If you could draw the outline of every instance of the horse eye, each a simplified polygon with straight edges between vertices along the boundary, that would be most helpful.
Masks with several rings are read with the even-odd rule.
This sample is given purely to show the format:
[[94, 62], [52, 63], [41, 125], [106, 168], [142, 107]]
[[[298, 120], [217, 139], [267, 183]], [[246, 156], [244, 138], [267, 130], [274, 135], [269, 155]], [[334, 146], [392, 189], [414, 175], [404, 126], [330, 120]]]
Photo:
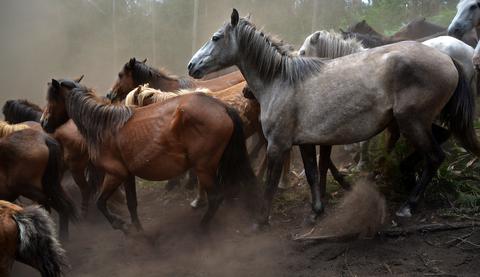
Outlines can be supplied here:
[[305, 54], [305, 50], [301, 50], [299, 53], [300, 56], [304, 56]]
[[470, 7], [470, 11], [471, 9], [472, 11], [479, 7], [480, 4], [476, 4], [478, 5], [473, 5]]
[[212, 39], [212, 41], [216, 42], [217, 41], [221, 38], [218, 36], [213, 36]]
[[122, 73], [119, 73], [118, 76], [119, 79], [122, 79], [123, 75]]

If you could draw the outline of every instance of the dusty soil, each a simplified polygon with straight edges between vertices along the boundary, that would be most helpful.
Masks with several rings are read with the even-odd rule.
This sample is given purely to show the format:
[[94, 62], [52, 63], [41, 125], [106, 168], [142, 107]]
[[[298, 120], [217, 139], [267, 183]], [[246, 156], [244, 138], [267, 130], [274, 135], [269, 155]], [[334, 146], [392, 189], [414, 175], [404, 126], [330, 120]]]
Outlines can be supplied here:
[[[307, 189], [304, 184], [296, 184], [282, 193], [280, 197], [289, 198], [285, 202], [277, 201], [270, 228], [264, 232], [253, 235], [248, 233], [251, 222], [236, 202], [223, 204], [208, 230], [202, 230], [198, 224], [205, 209], [193, 210], [188, 205], [194, 193], [179, 187], [167, 193], [163, 184], [138, 186], [139, 213], [145, 229], [145, 236], [127, 237], [111, 228], [105, 219], [92, 208], [88, 219], [73, 226], [70, 240], [64, 243], [71, 265], [66, 276], [86, 277], [140, 276], [144, 277], [157, 276], [355, 276], [480, 276], [480, 248], [475, 243], [480, 243], [480, 230], [469, 229], [412, 235], [407, 237], [362, 239], [345, 242], [332, 242], [312, 243], [293, 241], [292, 236], [308, 232], [311, 228], [304, 227], [303, 220], [309, 206], [305, 197]], [[437, 216], [434, 210], [427, 210], [405, 223], [414, 224], [446, 221]], [[36, 272], [20, 264], [15, 264], [13, 276], [40, 276]], [[447, 242], [471, 233], [466, 241]], [[390, 215], [398, 204], [387, 201]], [[303, 196], [292, 199], [285, 196], [297, 194]]]

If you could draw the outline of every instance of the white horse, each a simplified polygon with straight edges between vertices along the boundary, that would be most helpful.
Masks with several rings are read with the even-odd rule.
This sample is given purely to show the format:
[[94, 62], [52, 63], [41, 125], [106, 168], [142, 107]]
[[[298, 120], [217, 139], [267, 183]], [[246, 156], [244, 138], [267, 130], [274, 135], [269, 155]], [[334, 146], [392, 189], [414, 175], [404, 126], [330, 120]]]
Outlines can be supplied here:
[[[317, 31], [307, 37], [298, 52], [300, 56], [308, 56], [332, 59], [363, 51], [367, 50], [356, 38], [343, 39], [342, 35], [334, 32], [322, 31]], [[426, 45], [441, 51], [460, 63], [465, 75], [471, 86], [474, 93], [477, 88], [476, 81], [476, 72], [473, 65], [472, 60], [474, 53], [474, 49], [467, 44], [455, 38], [448, 36], [441, 36], [422, 42]], [[355, 169], [360, 171], [365, 169], [369, 161], [368, 148], [369, 150], [369, 140], [359, 143], [360, 150], [359, 161]], [[351, 147], [359, 144], [345, 146], [345, 149], [350, 151]]]
[[[460, 38], [466, 33], [473, 29], [477, 29], [477, 32], [480, 27], [480, 0], [461, 0], [457, 6], [457, 12], [454, 18], [448, 28], [448, 35], [452, 36], [456, 38]], [[475, 69], [480, 70], [480, 43], [475, 47], [475, 52], [473, 56], [473, 62]]]

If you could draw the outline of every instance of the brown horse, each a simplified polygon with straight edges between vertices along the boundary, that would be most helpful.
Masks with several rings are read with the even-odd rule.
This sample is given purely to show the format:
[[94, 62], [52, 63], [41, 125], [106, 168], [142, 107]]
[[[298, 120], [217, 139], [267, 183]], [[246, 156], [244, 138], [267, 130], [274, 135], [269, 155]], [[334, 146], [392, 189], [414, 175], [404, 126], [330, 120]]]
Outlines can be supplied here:
[[0, 249], [0, 276], [5, 277], [10, 276], [11, 269], [15, 259], [36, 269], [40, 272], [42, 277], [58, 277], [62, 276], [62, 269], [67, 266], [65, 252], [56, 238], [55, 225], [48, 215], [46, 211], [38, 206], [31, 206], [23, 208], [9, 202], [0, 200]]
[[[364, 20], [351, 26], [345, 31], [340, 29], [344, 39], [351, 38], [355, 38], [362, 42], [365, 47], [370, 48], [381, 46], [407, 40], [416, 40], [421, 42], [440, 36], [447, 35], [447, 28], [427, 21], [424, 17], [421, 18], [415, 19], [400, 29], [398, 32], [391, 36], [386, 36], [376, 31]], [[469, 32], [463, 36], [461, 40], [474, 48], [478, 40], [475, 32]]]
[[[19, 196], [23, 196], [43, 205], [48, 209], [51, 207], [59, 213], [60, 217], [60, 234], [65, 238], [68, 234], [68, 220], [76, 220], [76, 210], [74, 204], [64, 191], [61, 185], [61, 181], [63, 169], [62, 155], [62, 148], [58, 142], [43, 132], [29, 127], [25, 124], [15, 125], [9, 125], [2, 122], [0, 125], [0, 133], [4, 136], [0, 138], [0, 199], [11, 201], [16, 200]], [[31, 122], [30, 125], [36, 125], [38, 130], [39, 123]]]
[[211, 91], [215, 91], [222, 90], [244, 81], [242, 74], [238, 70], [210, 80], [196, 80], [186, 77], [178, 77], [170, 74], [163, 70], [156, 69], [146, 64], [146, 60], [142, 61], [139, 61], [133, 58], [125, 64], [119, 73], [116, 81], [107, 97], [111, 99], [113, 102], [122, 101], [128, 93], [140, 85], [149, 84], [152, 88], [173, 92], [181, 89], [194, 88], [207, 88]]
[[41, 115], [43, 110], [37, 105], [26, 100], [9, 100], [5, 102], [5, 103], [2, 109], [4, 116], [4, 120], [12, 124], [21, 123], [26, 121], [30, 121], [39, 122]]
[[[235, 111], [219, 101], [201, 93], [189, 94], [173, 98], [167, 101], [136, 109], [122, 105], [104, 104], [95, 96], [94, 92], [78, 85], [73, 89], [63, 80], [52, 80], [47, 96], [48, 104], [42, 118], [42, 125], [47, 132], [52, 132], [71, 118], [75, 122], [86, 141], [89, 154], [95, 164], [105, 170], [106, 174], [97, 203], [98, 208], [106, 217], [114, 228], [127, 232], [128, 228], [124, 221], [109, 211], [106, 204], [110, 196], [125, 179], [133, 175], [149, 180], [167, 180], [193, 168], [198, 178], [199, 184], [207, 192], [208, 202], [208, 209], [202, 220], [203, 225], [208, 223], [215, 213], [223, 199], [223, 191], [234, 187], [226, 184], [239, 183], [248, 188], [250, 199], [254, 199], [255, 177], [249, 163], [246, 151], [242, 121]], [[136, 212], [136, 202], [135, 188], [130, 185], [126, 188], [127, 204], [135, 206], [133, 221], [138, 230], [142, 228]]]
[[[80, 134], [75, 124], [70, 120], [56, 130], [52, 135], [63, 147], [64, 159], [66, 166], [71, 172], [73, 178], [81, 193], [82, 197], [81, 207], [82, 217], [86, 216], [88, 209], [90, 200], [97, 189], [98, 183], [101, 182], [101, 172], [90, 163], [84, 140]], [[39, 106], [26, 100], [7, 100], [3, 108], [4, 118], [10, 123], [17, 123], [29, 121], [34, 121], [39, 122], [43, 111]], [[30, 127], [42, 130], [40, 124], [34, 124]], [[82, 78], [78, 78], [75, 82], [79, 82]]]

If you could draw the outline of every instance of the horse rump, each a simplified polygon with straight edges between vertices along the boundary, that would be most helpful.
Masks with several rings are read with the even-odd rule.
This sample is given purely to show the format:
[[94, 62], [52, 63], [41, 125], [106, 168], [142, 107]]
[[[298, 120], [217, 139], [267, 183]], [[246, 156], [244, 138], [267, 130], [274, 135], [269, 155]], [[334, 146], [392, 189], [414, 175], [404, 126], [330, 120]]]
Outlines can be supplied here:
[[22, 211], [12, 215], [18, 227], [19, 233], [19, 242], [17, 252], [17, 260], [38, 269], [41, 273], [42, 277], [59, 277], [63, 275], [63, 269], [68, 266], [64, 250], [56, 238], [55, 225], [45, 210], [39, 206], [35, 205], [26, 207]]

